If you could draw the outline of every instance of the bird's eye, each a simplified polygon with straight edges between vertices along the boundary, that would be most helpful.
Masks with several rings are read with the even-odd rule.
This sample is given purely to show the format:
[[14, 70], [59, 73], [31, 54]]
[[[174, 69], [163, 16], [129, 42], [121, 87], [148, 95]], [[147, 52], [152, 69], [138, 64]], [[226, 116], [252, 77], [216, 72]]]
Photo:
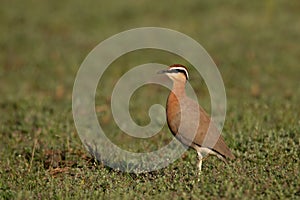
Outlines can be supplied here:
[[188, 76], [187, 72], [185, 71], [187, 70], [175, 68], [170, 70], [169, 69], [169, 73], [180, 73], [184, 74], [187, 80], [189, 79]]
[[174, 73], [183, 73], [183, 70], [177, 69], [172, 69], [171, 72]]

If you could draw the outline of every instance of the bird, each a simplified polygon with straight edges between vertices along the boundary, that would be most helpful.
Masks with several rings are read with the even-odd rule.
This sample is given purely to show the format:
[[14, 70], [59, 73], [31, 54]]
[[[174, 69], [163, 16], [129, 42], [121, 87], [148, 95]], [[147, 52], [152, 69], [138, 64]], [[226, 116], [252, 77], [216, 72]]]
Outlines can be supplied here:
[[[188, 69], [184, 65], [178, 64], [173, 64], [167, 69], [162, 70], [156, 73], [166, 75], [173, 81], [173, 85], [167, 100], [166, 108], [167, 122], [169, 128], [173, 135], [184, 145], [192, 148], [197, 151], [198, 159], [198, 163], [197, 165], [199, 174], [201, 174], [202, 166], [202, 160], [209, 155], [215, 155], [227, 164], [227, 160], [231, 160], [235, 158], [228, 146], [226, 144], [223, 138], [208, 114], [198, 103], [186, 95], [185, 87], [186, 83], [189, 79]], [[214, 146], [207, 145], [207, 141]], [[209, 130], [211, 134], [207, 134]]]

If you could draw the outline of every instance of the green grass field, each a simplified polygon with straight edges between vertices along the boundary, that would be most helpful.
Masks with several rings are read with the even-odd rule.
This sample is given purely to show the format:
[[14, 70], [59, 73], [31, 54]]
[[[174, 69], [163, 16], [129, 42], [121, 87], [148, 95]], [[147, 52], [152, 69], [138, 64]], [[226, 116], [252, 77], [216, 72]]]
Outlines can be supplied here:
[[[300, 59], [300, 2], [296, 1], [271, 0], [246, 2], [238, 1], [179, 1], [170, 2], [138, 1], [108, 1], [104, 3], [77, 0], [71, 1], [2, 0], [0, 8], [0, 140], [0, 199], [183, 199], [300, 199], [300, 193], [300, 89], [299, 85], [300, 69], [299, 65]], [[198, 182], [196, 153], [192, 150], [188, 151], [178, 160], [164, 169], [148, 173], [138, 174], [124, 173], [107, 167], [93, 159], [84, 148], [76, 131], [72, 116], [72, 89], [76, 73], [85, 57], [98, 43], [115, 34], [128, 29], [145, 26], [156, 26], [174, 29], [190, 36], [202, 44], [216, 63], [224, 80], [227, 96], [227, 115], [223, 132], [226, 141], [237, 158], [226, 165], [213, 156], [204, 161], [202, 174]], [[99, 120], [115, 143], [133, 151], [150, 151], [168, 142], [172, 137], [166, 125], [158, 136], [147, 141], [134, 145], [136, 141], [122, 133], [114, 123], [111, 113], [109, 101], [114, 84], [125, 72], [136, 65], [151, 62], [171, 64], [181, 61], [177, 56], [152, 50], [144, 50], [126, 55], [116, 60], [105, 74], [103, 81], [104, 86], [97, 91], [96, 108]], [[155, 103], [165, 104], [168, 91], [156, 86], [149, 85], [141, 88], [133, 95], [131, 113], [135, 121], [144, 125], [149, 122], [148, 113], [149, 106]], [[192, 85], [199, 96], [199, 101], [207, 110], [210, 106], [210, 101], [204, 81], [191, 67], [190, 72]], [[147, 94], [151, 96], [146, 103], [143, 97]]]

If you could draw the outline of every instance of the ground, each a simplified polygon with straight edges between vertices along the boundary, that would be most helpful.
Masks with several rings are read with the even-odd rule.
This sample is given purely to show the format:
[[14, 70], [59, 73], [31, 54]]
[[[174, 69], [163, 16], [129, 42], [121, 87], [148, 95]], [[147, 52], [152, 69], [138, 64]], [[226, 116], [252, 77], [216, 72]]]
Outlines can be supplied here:
[[[300, 36], [299, 16], [300, 5], [299, 1], [253, 1], [249, 2], [227, 1], [180, 1], [169, 2], [131, 1], [109, 1], [105, 3], [89, 1], [34, 1], [3, 0], [0, 9], [0, 95], [0, 159], [0, 199], [86, 199], [109, 198], [136, 199], [164, 198], [185, 199], [300, 199], [300, 193], [300, 142], [299, 138], [300, 130], [299, 104], [300, 94], [299, 80]], [[235, 160], [225, 164], [213, 156], [203, 161], [202, 174], [198, 178], [196, 153], [190, 150], [169, 166], [157, 171], [139, 174], [121, 172], [105, 166], [100, 162], [93, 159], [84, 148], [75, 128], [72, 116], [72, 89], [76, 73], [87, 54], [100, 42], [114, 34], [128, 29], [145, 26], [156, 26], [170, 28], [186, 34], [198, 41], [205, 48], [217, 65], [224, 81], [227, 95], [227, 114], [222, 135], [226, 142], [236, 156]], [[139, 64], [150, 62], [169, 64], [187, 62], [171, 54], [153, 50], [143, 50], [125, 55], [115, 61], [105, 73], [102, 89], [97, 90], [96, 109], [100, 122], [109, 134], [110, 139], [123, 148], [137, 152], [147, 152], [158, 148], [168, 142], [172, 136], [166, 125], [157, 136], [149, 140], [138, 141], [123, 134], [113, 121], [109, 105], [112, 88], [120, 76], [129, 69]], [[164, 105], [169, 91], [153, 84], [138, 89], [132, 98], [131, 114], [136, 122], [145, 125], [149, 122], [148, 109], [154, 102]], [[199, 97], [199, 101], [208, 111], [211, 104], [205, 83], [190, 65], [191, 83]], [[145, 103], [145, 95], [150, 96]]]

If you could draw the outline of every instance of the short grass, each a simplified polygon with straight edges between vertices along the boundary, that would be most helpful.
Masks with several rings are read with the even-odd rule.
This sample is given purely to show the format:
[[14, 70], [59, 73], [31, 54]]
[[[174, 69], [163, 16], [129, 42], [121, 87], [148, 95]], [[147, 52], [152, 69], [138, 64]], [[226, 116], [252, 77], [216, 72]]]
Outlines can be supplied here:
[[[299, 85], [300, 37], [299, 14], [300, 6], [299, 1], [253, 1], [249, 2], [227, 1], [177, 1], [172, 2], [134, 1], [114, 1], [100, 2], [72, 0], [64, 1], [2, 0], [0, 10], [0, 113], [0, 199], [159, 199], [221, 199], [300, 199], [300, 124], [299, 109], [300, 91]], [[137, 174], [126, 173], [111, 169], [96, 161], [86, 152], [77, 134], [72, 117], [71, 100], [73, 83], [78, 69], [85, 56], [101, 41], [118, 32], [141, 26], [162, 26], [180, 31], [192, 37], [201, 43], [214, 59], [223, 77], [227, 93], [228, 109], [223, 135], [237, 158], [226, 165], [212, 156], [204, 161], [202, 174], [197, 182], [196, 153], [190, 150], [174, 163], [163, 169], [149, 173]], [[113, 121], [109, 105], [110, 96], [113, 85], [121, 75], [134, 66], [149, 62], [157, 62], [168, 64], [180, 61], [177, 57], [164, 53], [147, 50], [126, 55], [117, 60], [106, 73], [103, 82], [106, 86], [97, 92], [97, 105], [100, 122], [111, 135], [111, 139], [117, 143], [138, 152], [152, 150], [169, 141], [171, 135], [166, 126], [156, 138], [132, 147], [130, 138], [123, 135]], [[146, 125], [149, 121], [147, 114], [149, 106], [153, 103], [165, 104], [168, 91], [156, 86], [146, 86], [137, 91], [133, 98], [132, 115], [135, 121]], [[191, 70], [191, 83], [199, 95], [199, 100], [205, 108], [209, 108], [209, 98], [204, 81]]]

